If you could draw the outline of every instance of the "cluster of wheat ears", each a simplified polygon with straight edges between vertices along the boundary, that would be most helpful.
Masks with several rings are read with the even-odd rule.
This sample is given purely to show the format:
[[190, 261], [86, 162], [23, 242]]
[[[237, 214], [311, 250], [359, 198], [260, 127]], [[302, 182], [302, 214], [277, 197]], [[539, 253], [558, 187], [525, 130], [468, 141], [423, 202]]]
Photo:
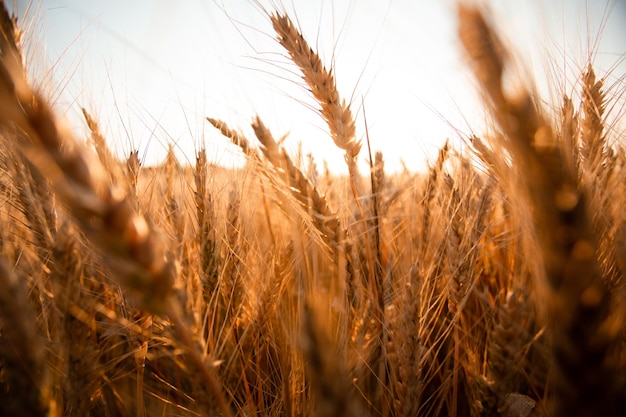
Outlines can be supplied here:
[[[24, 65], [17, 22], [1, 3], [0, 28], [0, 416], [493, 416], [623, 416], [626, 411], [626, 375], [623, 272], [626, 258], [626, 153], [615, 142], [620, 133], [604, 121], [612, 102], [589, 64], [581, 75], [579, 100], [564, 96], [559, 109], [546, 109], [528, 89], [507, 93], [502, 81], [511, 59], [481, 10], [459, 6], [459, 36], [494, 123], [494, 133], [485, 138], [471, 137], [471, 153], [454, 151], [446, 143], [426, 173], [385, 174], [383, 155], [356, 139], [352, 108], [339, 94], [333, 77], [287, 15], [268, 13], [280, 44], [301, 73], [338, 148], [344, 152], [350, 176], [318, 174], [313, 165], [306, 170], [290, 156], [258, 117], [252, 125], [258, 144], [216, 119], [206, 119], [248, 155], [247, 167], [233, 172], [208, 163], [205, 150], [198, 151], [195, 166], [182, 166], [171, 151], [161, 167], [142, 167], [135, 151], [123, 162], [113, 156], [93, 116], [83, 111], [91, 137], [79, 142], [59, 121], [46, 97], [32, 87]], [[355, 162], [368, 151], [370, 173], [360, 173]]]

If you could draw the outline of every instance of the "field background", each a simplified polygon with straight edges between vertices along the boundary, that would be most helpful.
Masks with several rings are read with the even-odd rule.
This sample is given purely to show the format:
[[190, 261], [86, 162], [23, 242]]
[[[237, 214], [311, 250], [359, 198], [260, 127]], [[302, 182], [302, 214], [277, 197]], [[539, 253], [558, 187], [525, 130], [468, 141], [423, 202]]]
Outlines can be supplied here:
[[626, 412], [625, 321], [623, 272], [626, 258], [624, 115], [624, 76], [615, 65], [596, 74], [592, 48], [570, 87], [556, 82], [547, 98], [516, 66], [516, 57], [486, 9], [460, 4], [454, 8], [460, 57], [489, 119], [485, 133], [463, 132], [464, 148], [444, 142], [423, 172], [386, 169], [386, 154], [370, 144], [367, 124], [359, 125], [359, 103], [340, 91], [333, 67], [284, 10], [267, 10], [268, 30], [310, 101], [310, 111], [324, 123], [315, 141], [328, 143], [343, 160], [345, 175], [334, 173], [315, 157], [286, 149], [283, 133], [261, 115], [249, 115], [241, 126], [205, 113], [202, 122], [240, 151], [246, 161], [237, 169], [215, 165], [199, 139], [191, 157], [179, 158], [176, 140], [163, 143], [167, 151], [161, 163], [148, 165], [132, 140], [122, 157], [111, 146], [100, 118], [87, 107], [79, 108], [84, 132], [73, 125], [56, 100], [64, 87], [29, 71], [28, 39], [5, 7], [0, 10], [0, 323], [0, 414], [14, 416], [494, 416], [621, 416]]

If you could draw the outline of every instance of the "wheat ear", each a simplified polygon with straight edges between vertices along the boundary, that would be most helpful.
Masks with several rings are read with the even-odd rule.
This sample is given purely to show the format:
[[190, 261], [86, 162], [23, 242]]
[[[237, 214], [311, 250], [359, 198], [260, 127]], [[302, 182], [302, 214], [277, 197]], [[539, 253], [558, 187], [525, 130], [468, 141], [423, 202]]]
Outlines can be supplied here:
[[[19, 133], [20, 142], [17, 144], [31, 161], [51, 182], [57, 193], [71, 210], [76, 219], [93, 242], [100, 246], [119, 272], [118, 276], [123, 285], [143, 298], [144, 307], [150, 311], [161, 312], [164, 301], [170, 292], [174, 273], [173, 264], [167, 260], [165, 250], [156, 235], [144, 218], [136, 213], [122, 191], [111, 184], [102, 166], [92, 153], [62, 128], [49, 105], [40, 94], [32, 89], [28, 82], [18, 54], [19, 47], [8, 41], [16, 31], [1, 25], [3, 42], [8, 44], [2, 50], [0, 69], [0, 125], [6, 131]], [[3, 2], [0, 21], [11, 21]]]
[[279, 42], [288, 52], [293, 62], [299, 67], [303, 74], [303, 78], [315, 98], [321, 106], [321, 114], [327, 123], [333, 140], [337, 147], [345, 151], [345, 158], [352, 178], [357, 175], [356, 160], [362, 144], [355, 137], [355, 124], [350, 105], [340, 98], [336, 85], [334, 75], [324, 67], [319, 57], [312, 49], [287, 15], [274, 14], [270, 17]]
[[565, 162], [572, 159], [563, 155], [571, 150], [560, 147], [556, 141], [554, 131], [527, 92], [522, 92], [519, 99], [513, 100], [503, 91], [502, 82], [505, 65], [504, 54], [500, 48], [501, 43], [481, 12], [464, 6], [459, 6], [459, 32], [461, 40], [470, 57], [473, 70], [484, 92], [484, 96], [503, 134], [501, 140], [524, 175], [527, 198], [533, 210], [533, 219], [543, 257], [545, 276], [548, 286], [548, 307], [552, 348], [557, 372], [552, 380], [554, 396], [554, 416], [606, 416], [615, 412], [612, 408], [616, 403], [619, 383], [610, 353], [617, 337], [617, 328], [610, 323], [610, 295], [601, 275], [597, 255], [597, 236], [593, 229], [588, 207], [588, 197], [578, 182], [578, 174]]
[[316, 226], [324, 239], [330, 248], [337, 249], [343, 239], [344, 231], [340, 230], [340, 226], [338, 217], [330, 208], [326, 200], [318, 191], [316, 187], [312, 184], [301, 170], [297, 168], [283, 149], [279, 148], [278, 144], [269, 130], [263, 123], [259, 117], [256, 117], [252, 125], [253, 129], [258, 140], [263, 145], [261, 149], [263, 153], [276, 169], [283, 172], [294, 196], [304, 207], [310, 207], [312, 211], [312, 218]]
[[[98, 160], [86, 147], [74, 139], [70, 133], [63, 130], [49, 105], [40, 94], [31, 88], [17, 55], [11, 52], [20, 48], [10, 45], [3, 48], [0, 64], [0, 128], [8, 132], [19, 133], [14, 136], [20, 139], [17, 145], [51, 182], [55, 191], [91, 242], [100, 248], [107, 261], [107, 266], [116, 272], [116, 278], [126, 290], [137, 297], [145, 310], [152, 313], [167, 313], [174, 326], [173, 331], [189, 351], [191, 360], [212, 393], [222, 414], [227, 417], [232, 414], [221, 389], [220, 383], [203, 359], [182, 319], [183, 313], [180, 304], [172, 295], [172, 288], [176, 274], [176, 267], [157, 231], [151, 227], [143, 216], [136, 213], [131, 202], [120, 188], [111, 183]], [[0, 12], [0, 27], [3, 41], [13, 39], [3, 22], [11, 20], [3, 2]]]
[[91, 133], [91, 140], [101, 163], [105, 170], [114, 182], [121, 182], [123, 179], [121, 165], [118, 160], [114, 157], [106, 142], [105, 138], [101, 131], [98, 123], [85, 108], [81, 108], [82, 112], [88, 127]]

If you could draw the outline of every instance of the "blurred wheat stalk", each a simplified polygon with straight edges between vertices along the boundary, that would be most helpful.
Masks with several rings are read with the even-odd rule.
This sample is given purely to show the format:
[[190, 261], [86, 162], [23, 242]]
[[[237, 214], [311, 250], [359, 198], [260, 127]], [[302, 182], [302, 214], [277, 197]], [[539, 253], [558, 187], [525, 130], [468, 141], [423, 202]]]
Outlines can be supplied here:
[[86, 144], [71, 137], [42, 94], [32, 89], [22, 57], [21, 32], [3, 5], [0, 15], [0, 172], [0, 414], [15, 416], [246, 415], [393, 416], [621, 416], [626, 412], [622, 273], [624, 257], [624, 151], [613, 145], [616, 132], [605, 121], [608, 97], [590, 65], [582, 75], [580, 104], [565, 96], [559, 113], [551, 116], [526, 89], [513, 96], [503, 91], [502, 80], [511, 59], [480, 10], [459, 6], [459, 35], [497, 129], [491, 137], [472, 138], [474, 156], [456, 152], [446, 143], [426, 174], [386, 174], [381, 152], [370, 153], [369, 181], [356, 169], [361, 147], [350, 103], [342, 99], [334, 78], [288, 15], [268, 13], [279, 42], [302, 75], [339, 150], [344, 151], [350, 176], [342, 179], [295, 162], [258, 116], [251, 122], [258, 144], [219, 120], [206, 119], [245, 153], [250, 163], [240, 171], [229, 171], [208, 163], [205, 149], [198, 152], [195, 167], [179, 165], [172, 148], [161, 167], [142, 167], [136, 150], [124, 162], [114, 158], [94, 117], [82, 109], [91, 135]]

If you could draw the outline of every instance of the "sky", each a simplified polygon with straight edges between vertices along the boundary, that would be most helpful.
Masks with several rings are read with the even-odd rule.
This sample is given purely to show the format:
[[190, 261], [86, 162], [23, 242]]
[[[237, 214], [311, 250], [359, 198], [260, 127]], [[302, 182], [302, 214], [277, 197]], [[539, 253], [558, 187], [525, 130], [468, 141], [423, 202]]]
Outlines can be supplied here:
[[[242, 166], [241, 152], [204, 120], [207, 116], [222, 119], [254, 141], [250, 123], [257, 114], [278, 138], [287, 135], [284, 145], [292, 156], [311, 154], [320, 170], [325, 160], [332, 171], [342, 174], [346, 170], [342, 152], [334, 146], [317, 106], [301, 80], [299, 73], [275, 39], [267, 14], [273, 10], [287, 11], [326, 65], [334, 70], [340, 95], [350, 102], [356, 116], [357, 136], [365, 142], [366, 124], [372, 150], [382, 150], [388, 170], [423, 169], [426, 162], [433, 159], [446, 138], [459, 148], [469, 133], [483, 131], [486, 119], [457, 37], [456, 4], [455, 0], [230, 0], [55, 0], [7, 2], [26, 31], [27, 60], [33, 81], [51, 97], [60, 116], [67, 120], [79, 138], [87, 135], [80, 108], [85, 107], [98, 121], [113, 150], [122, 158], [137, 148], [145, 165], [161, 162], [171, 143], [181, 161], [194, 163], [196, 151], [204, 146], [211, 161], [227, 166]], [[564, 91], [571, 95], [591, 50], [595, 53], [593, 61], [600, 76], [606, 76], [608, 86], [623, 95], [626, 70], [626, 0], [485, 0], [494, 22], [518, 56], [515, 69], [521, 77], [533, 76], [545, 98], [558, 101]], [[360, 160], [364, 168], [367, 155], [363, 150]]]

